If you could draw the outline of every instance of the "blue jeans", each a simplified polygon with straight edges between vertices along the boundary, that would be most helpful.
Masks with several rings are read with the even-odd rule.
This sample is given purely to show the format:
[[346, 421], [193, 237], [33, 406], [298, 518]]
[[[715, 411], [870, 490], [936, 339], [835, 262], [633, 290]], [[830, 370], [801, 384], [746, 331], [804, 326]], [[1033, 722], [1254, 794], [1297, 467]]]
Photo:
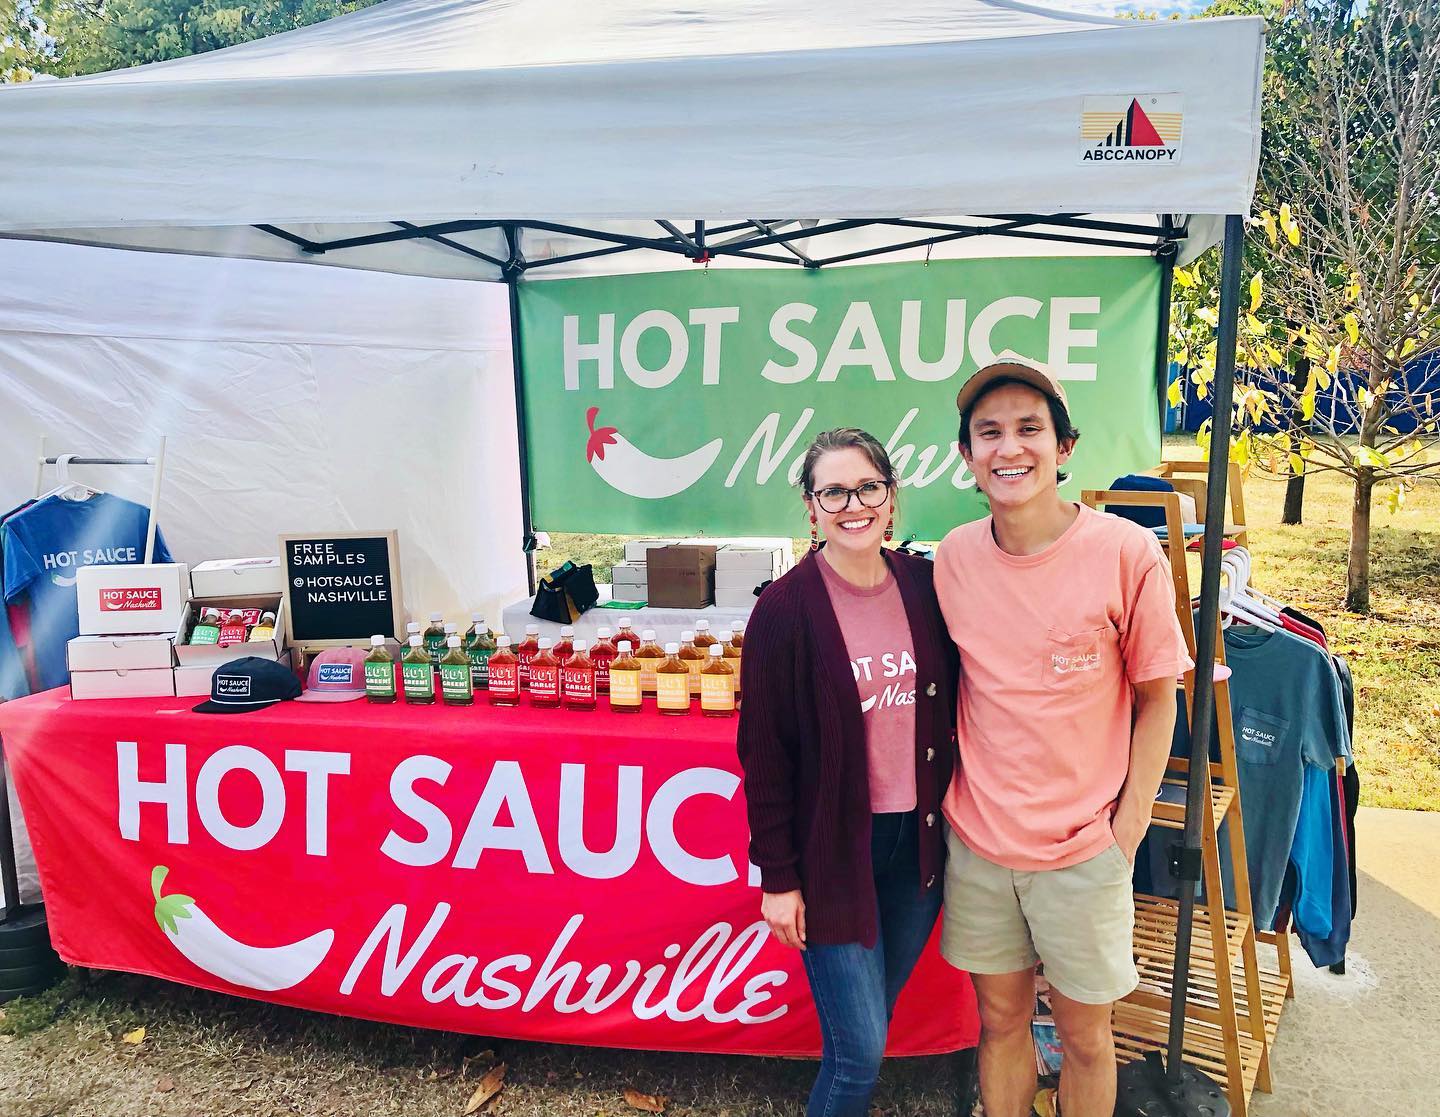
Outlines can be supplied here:
[[929, 938], [942, 903], [942, 889], [920, 890], [917, 811], [872, 815], [871, 856], [878, 903], [879, 936], [873, 950], [859, 944], [809, 945], [802, 955], [821, 1026], [823, 1048], [820, 1070], [809, 1098], [806, 1117], [866, 1117], [884, 1053], [889, 1021], [897, 998]]

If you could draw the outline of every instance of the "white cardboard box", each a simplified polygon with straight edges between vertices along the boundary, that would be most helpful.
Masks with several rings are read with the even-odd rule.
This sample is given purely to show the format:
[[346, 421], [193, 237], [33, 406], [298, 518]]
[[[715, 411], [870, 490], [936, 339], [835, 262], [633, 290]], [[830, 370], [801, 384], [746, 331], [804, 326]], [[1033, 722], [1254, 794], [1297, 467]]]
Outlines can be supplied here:
[[188, 570], [183, 563], [156, 564], [93, 565], [79, 568], [75, 574], [79, 614], [79, 634], [86, 635], [148, 634], [175, 632], [182, 623], [189, 595]]
[[93, 699], [139, 697], [172, 697], [175, 692], [174, 674], [170, 668], [147, 668], [149, 669], [97, 671], [76, 671], [71, 674], [70, 690], [72, 699]]
[[174, 632], [157, 634], [134, 634], [119, 636], [78, 636], [67, 643], [67, 664], [70, 672], [158, 669], [168, 669], [174, 666], [174, 646], [188, 626], [188, 613]]
[[[179, 666], [174, 669], [174, 693], [181, 697], [208, 697], [211, 692], [213, 673], [223, 664], [202, 664], [190, 666]], [[288, 649], [278, 661], [288, 666], [290, 662], [290, 652]]]
[[613, 565], [612, 570], [612, 585], [639, 586], [643, 588], [647, 585], [648, 573], [647, 561], [628, 561]]
[[620, 583], [622, 584], [612, 584], [611, 593], [611, 600], [626, 602], [643, 602], [648, 600], [648, 587], [643, 583], [637, 585]]
[[673, 539], [639, 539], [635, 540], [628, 540], [624, 545], [624, 554], [626, 563], [645, 563], [649, 548], [675, 544], [680, 541]]
[[284, 589], [284, 571], [280, 557], [261, 558], [210, 560], [199, 564], [190, 573], [192, 595], [197, 598], [236, 596], [281, 595]]
[[768, 579], [745, 574], [734, 574], [722, 575], [717, 573], [715, 580], [715, 606], [727, 608], [741, 608], [753, 606], [757, 600], [753, 589]]
[[286, 651], [283, 597], [278, 595], [260, 595], [254, 596], [230, 595], [222, 598], [196, 598], [191, 604], [197, 617], [206, 608], [255, 608], [265, 611], [275, 611], [277, 615], [275, 635], [271, 640], [253, 641], [221, 647], [217, 645], [196, 645], [177, 643], [175, 653], [179, 665], [183, 667], [200, 665], [215, 666], [246, 656], [255, 656], [278, 661]]
[[784, 572], [783, 553], [780, 548], [767, 548], [727, 546], [716, 552], [716, 576], [717, 580], [723, 575], [755, 575], [761, 581], [778, 577]]

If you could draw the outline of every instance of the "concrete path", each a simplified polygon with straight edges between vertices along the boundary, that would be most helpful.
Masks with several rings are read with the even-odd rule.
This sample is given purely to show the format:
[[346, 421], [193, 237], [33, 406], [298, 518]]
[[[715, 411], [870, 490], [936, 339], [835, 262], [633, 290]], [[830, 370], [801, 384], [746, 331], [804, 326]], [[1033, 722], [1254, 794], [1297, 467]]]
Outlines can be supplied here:
[[1361, 808], [1356, 823], [1359, 905], [1344, 977], [1314, 967], [1292, 938], [1297, 995], [1284, 1012], [1272, 1061], [1274, 1095], [1254, 1094], [1253, 1117], [1440, 1117], [1440, 814]]

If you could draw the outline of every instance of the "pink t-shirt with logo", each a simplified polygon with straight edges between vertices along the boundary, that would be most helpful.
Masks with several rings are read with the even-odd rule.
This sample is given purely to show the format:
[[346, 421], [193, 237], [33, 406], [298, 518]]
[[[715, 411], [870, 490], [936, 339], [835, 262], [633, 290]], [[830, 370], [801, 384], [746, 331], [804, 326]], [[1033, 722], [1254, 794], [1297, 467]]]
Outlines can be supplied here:
[[914, 648], [904, 604], [894, 576], [888, 574], [882, 585], [861, 589], [842, 578], [825, 559], [823, 551], [816, 555], [846, 646], [859, 693], [866, 732], [871, 811], [875, 813], [906, 812], [915, 809], [917, 802], [915, 766], [915, 678]]
[[1156, 536], [1132, 522], [1082, 506], [1074, 523], [1047, 549], [1030, 556], [1010, 556], [994, 541], [991, 517], [957, 527], [939, 545], [934, 584], [949, 631], [961, 654], [957, 723], [960, 759], [943, 805], [947, 819], [970, 848], [988, 860], [1021, 872], [1064, 867], [1095, 857], [1113, 841], [1110, 818], [1129, 769], [1134, 684], [1177, 676], [1192, 666], [1178, 621], [1170, 568]]

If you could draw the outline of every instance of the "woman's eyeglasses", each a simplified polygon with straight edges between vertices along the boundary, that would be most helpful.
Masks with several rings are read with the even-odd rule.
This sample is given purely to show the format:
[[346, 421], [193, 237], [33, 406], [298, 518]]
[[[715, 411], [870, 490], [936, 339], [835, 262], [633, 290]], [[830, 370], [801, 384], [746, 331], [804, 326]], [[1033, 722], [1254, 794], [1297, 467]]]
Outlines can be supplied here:
[[848, 507], [852, 494], [857, 498], [861, 506], [868, 508], [875, 508], [884, 504], [889, 494], [890, 484], [880, 481], [869, 481], [856, 488], [848, 488], [840, 486], [829, 486], [809, 493], [826, 513], [835, 514], [843, 511]]

